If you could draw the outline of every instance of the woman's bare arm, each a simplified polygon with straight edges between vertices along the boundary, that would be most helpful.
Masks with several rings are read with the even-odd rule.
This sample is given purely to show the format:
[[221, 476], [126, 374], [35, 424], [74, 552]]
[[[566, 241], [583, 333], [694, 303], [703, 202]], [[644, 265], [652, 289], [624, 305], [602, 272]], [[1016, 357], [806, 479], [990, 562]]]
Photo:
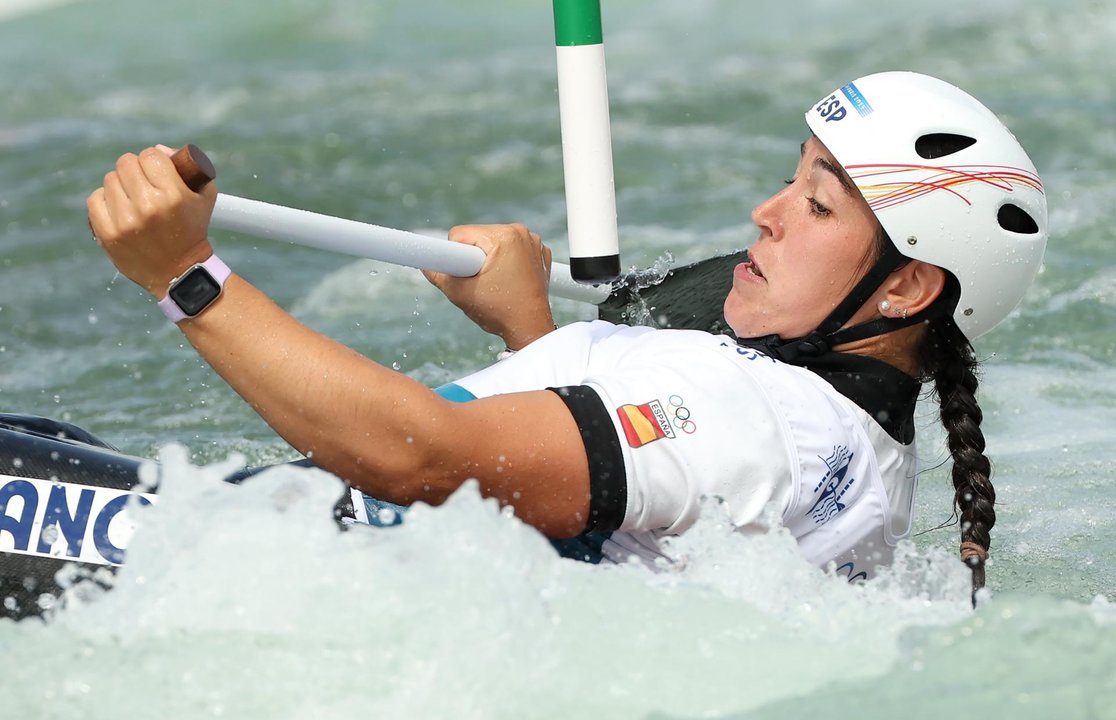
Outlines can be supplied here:
[[[466, 480], [477, 479], [484, 494], [514, 507], [518, 515], [552, 537], [575, 535], [585, 527], [589, 506], [588, 462], [577, 426], [561, 399], [546, 390], [453, 404], [405, 375], [383, 367], [298, 322], [245, 280], [233, 274], [219, 299], [198, 317], [180, 322], [181, 330], [205, 360], [287, 441], [325, 468], [373, 496], [403, 504], [419, 500], [438, 504]], [[124, 156], [88, 201], [90, 222], [101, 245], [123, 273], [161, 299], [170, 280], [212, 253], [205, 233], [217, 190], [211, 186], [198, 195], [185, 188], [164, 152], [149, 149], [139, 156]]]

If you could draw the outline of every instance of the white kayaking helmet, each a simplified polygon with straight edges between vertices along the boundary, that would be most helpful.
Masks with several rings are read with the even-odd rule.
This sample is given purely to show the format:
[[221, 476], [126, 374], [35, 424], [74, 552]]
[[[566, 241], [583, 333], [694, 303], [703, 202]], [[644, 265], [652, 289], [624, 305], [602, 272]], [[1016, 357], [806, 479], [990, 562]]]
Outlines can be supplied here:
[[1042, 263], [1047, 236], [1047, 205], [1041, 182], [1031, 160], [1012, 134], [989, 109], [963, 91], [936, 78], [909, 72], [888, 72], [864, 76], [843, 86], [814, 105], [805, 115], [810, 129], [845, 169], [902, 255], [938, 266], [951, 272], [960, 283], [960, 296], [952, 318], [971, 341], [1001, 322], [1019, 303]]

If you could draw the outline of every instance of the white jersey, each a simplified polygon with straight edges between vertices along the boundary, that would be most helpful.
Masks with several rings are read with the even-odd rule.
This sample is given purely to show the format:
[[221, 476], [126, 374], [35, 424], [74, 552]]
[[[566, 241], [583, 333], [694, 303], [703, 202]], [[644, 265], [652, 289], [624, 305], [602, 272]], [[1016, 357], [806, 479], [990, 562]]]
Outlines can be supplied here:
[[455, 383], [475, 397], [549, 388], [558, 393], [570, 408], [585, 441], [591, 476], [590, 532], [611, 534], [601, 550], [611, 560], [660, 557], [657, 538], [683, 532], [697, 520], [703, 496], [722, 497], [735, 524], [742, 529], [761, 528], [765, 508], [773, 503], [807, 559], [822, 566], [832, 562], [851, 578], [868, 578], [876, 566], [889, 563], [896, 543], [908, 535], [917, 474], [914, 446], [894, 440], [872, 417], [813, 372], [777, 361], [728, 337], [688, 330], [658, 330], [597, 321], [570, 325], [550, 333], [509, 358]]

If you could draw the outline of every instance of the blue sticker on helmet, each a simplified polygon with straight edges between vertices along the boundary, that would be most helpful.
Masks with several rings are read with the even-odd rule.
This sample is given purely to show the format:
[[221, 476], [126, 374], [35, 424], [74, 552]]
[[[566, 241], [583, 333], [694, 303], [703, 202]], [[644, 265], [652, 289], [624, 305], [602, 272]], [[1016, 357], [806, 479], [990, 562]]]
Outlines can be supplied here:
[[873, 112], [873, 108], [854, 83], [848, 83], [841, 88], [841, 91], [857, 111], [861, 117], [863, 117]]

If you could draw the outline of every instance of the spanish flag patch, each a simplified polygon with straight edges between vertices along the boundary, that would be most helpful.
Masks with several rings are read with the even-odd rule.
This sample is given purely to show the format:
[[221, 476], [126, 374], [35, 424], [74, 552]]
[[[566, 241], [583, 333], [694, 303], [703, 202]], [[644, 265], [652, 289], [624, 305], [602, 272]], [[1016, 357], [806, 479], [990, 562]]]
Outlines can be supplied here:
[[631, 447], [636, 448], [665, 437], [671, 438], [675, 437], [668, 418], [661, 404], [657, 399], [647, 403], [638, 405], [626, 404], [616, 409], [627, 440]]

